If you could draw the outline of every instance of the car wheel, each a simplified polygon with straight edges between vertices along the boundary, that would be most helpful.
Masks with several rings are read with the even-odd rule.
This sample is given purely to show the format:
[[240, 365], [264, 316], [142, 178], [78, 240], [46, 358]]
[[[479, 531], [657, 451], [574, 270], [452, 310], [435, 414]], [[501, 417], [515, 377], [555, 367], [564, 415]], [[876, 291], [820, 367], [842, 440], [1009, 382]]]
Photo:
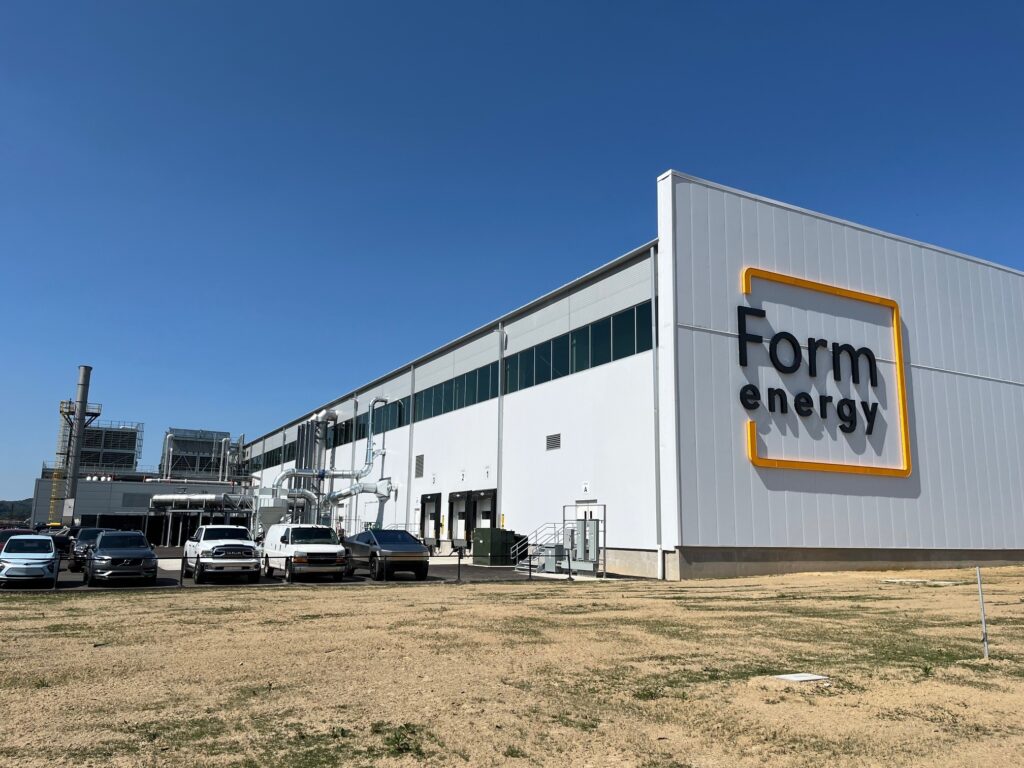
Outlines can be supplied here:
[[423, 564], [425, 565], [419, 566], [415, 569], [414, 573], [416, 580], [422, 581], [427, 579], [428, 573], [428, 564]]
[[332, 579], [336, 582], [342, 582], [345, 577], [345, 573], [344, 571], [337, 573], [332, 575]]
[[153, 575], [146, 578], [146, 584], [150, 586], [155, 586], [157, 583], [157, 574], [153, 574]]
[[370, 561], [370, 569], [373, 579], [377, 581], [385, 580], [386, 576], [385, 569], [383, 562], [380, 558], [373, 556]]
[[264, 574], [269, 578], [273, 577], [274, 573], [274, 569], [270, 565], [269, 557], [265, 557], [264, 568]]
[[260, 579], [260, 574], [258, 570], [249, 574], [248, 575], [248, 582], [251, 584], [259, 583]]
[[205, 570], [201, 564], [197, 563], [192, 573], [194, 584], [198, 585], [206, 582]]

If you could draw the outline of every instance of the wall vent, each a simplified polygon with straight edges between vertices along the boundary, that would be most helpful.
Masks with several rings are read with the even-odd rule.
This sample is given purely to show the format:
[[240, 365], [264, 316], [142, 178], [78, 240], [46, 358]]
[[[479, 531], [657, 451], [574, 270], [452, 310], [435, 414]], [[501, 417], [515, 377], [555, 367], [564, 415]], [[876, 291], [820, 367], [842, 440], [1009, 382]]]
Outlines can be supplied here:
[[561, 445], [561, 433], [554, 434], [546, 436], [546, 448], [548, 451], [560, 449]]
[[415, 457], [415, 478], [422, 478], [424, 475], [424, 455], [420, 454]]

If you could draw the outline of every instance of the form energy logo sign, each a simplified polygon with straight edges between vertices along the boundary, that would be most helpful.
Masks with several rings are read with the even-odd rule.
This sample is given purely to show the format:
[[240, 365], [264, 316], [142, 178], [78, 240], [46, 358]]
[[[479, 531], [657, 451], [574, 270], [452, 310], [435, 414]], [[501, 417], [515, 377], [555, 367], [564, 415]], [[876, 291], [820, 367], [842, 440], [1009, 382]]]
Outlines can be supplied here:
[[[741, 289], [750, 304], [737, 306], [738, 362], [749, 380], [738, 392], [739, 403], [748, 413], [746, 441], [749, 460], [757, 467], [896, 477], [908, 477], [911, 472], [911, 462], [900, 314], [897, 303], [889, 299], [752, 267], [741, 273]], [[853, 461], [817, 460], [824, 451], [814, 450], [815, 459], [774, 457], [760, 451], [757, 420], [758, 416], [769, 416], [781, 425], [777, 431], [789, 434], [794, 443], [803, 423], [808, 426], [802, 432], [816, 441], [830, 439], [828, 435], [858, 437], [859, 455], [869, 454], [872, 446], [877, 454], [890, 454], [885, 445], [898, 440], [898, 465]], [[772, 308], [782, 314], [777, 303], [780, 290], [801, 297], [799, 312], [789, 311], [789, 317], [801, 317], [809, 327], [827, 317], [829, 303], [855, 308], [864, 315], [842, 327], [877, 330], [871, 322], [891, 324], [891, 357], [881, 359], [870, 346], [845, 340], [830, 340], [811, 333], [803, 336], [777, 328]], [[761, 385], [752, 355], [768, 353], [765, 368], [780, 386]], [[778, 290], [764, 302], [751, 292], [754, 280]], [[894, 417], [887, 423], [879, 403], [892, 401], [892, 406], [884, 410]], [[891, 374], [886, 381], [879, 372], [883, 364]]]

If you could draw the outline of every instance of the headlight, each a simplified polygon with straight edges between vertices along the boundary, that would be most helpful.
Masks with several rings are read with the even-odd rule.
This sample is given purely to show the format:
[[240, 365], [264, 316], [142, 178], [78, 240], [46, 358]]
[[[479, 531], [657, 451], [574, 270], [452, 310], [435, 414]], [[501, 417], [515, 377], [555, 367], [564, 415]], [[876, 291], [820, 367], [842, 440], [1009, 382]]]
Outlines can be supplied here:
[[113, 558], [109, 556], [94, 556], [93, 559], [99, 562], [109, 563]]
[[306, 563], [308, 558], [306, 553], [294, 553], [292, 560], [295, 563]]
[[203, 557], [211, 557], [215, 554], [213, 549], [205, 549], [200, 552], [200, 556]]

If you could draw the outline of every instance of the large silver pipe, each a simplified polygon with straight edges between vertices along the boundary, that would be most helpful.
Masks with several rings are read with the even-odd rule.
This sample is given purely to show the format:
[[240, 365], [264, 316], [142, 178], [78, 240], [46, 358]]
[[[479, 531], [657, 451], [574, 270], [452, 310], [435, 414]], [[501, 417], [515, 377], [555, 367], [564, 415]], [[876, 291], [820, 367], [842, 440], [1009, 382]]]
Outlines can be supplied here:
[[[375, 459], [384, 454], [384, 450], [374, 450], [373, 431], [375, 406], [380, 403], [387, 403], [387, 398], [377, 397], [371, 401], [368, 419], [368, 428], [365, 465], [361, 468], [345, 470], [333, 469], [300, 468], [296, 467], [282, 471], [272, 483], [272, 496], [276, 498], [289, 480], [296, 477], [307, 478], [360, 480], [372, 472]], [[318, 426], [324, 425], [329, 420], [336, 420], [338, 416], [336, 411], [322, 411], [314, 417]], [[357, 483], [349, 488], [333, 491], [327, 495], [337, 500], [353, 494], [346, 492], [355, 487]], [[318, 515], [321, 508], [331, 508], [317, 505], [315, 509]], [[315, 456], [316, 463], [320, 464], [319, 456]], [[386, 495], [390, 494], [390, 481]], [[353, 416], [353, 426], [355, 426], [355, 416]]]
[[170, 477], [171, 466], [171, 454], [170, 441], [173, 437], [173, 433], [169, 430], [165, 436], [164, 444], [163, 471], [163, 478], [166, 479]]
[[151, 497], [151, 503], [155, 505], [162, 504], [169, 504], [177, 502], [225, 502], [227, 494], [192, 494], [178, 493], [176, 494], [157, 494]]
[[392, 482], [391, 478], [384, 478], [376, 482], [356, 483], [327, 495], [321, 501], [322, 508], [329, 509], [344, 499], [361, 494], [372, 494], [383, 500], [389, 499], [396, 487]]
[[[386, 404], [388, 400], [382, 397], [374, 397], [369, 406], [368, 417], [368, 428], [365, 459], [365, 465], [359, 470], [344, 472], [343, 470], [339, 477], [349, 479], [360, 479], [370, 474], [372, 471], [374, 461], [377, 456], [384, 456], [385, 450], [374, 451], [373, 433], [374, 419], [374, 410], [377, 403]], [[356, 418], [354, 414], [353, 421], [353, 428], [355, 428]]]
[[226, 463], [228, 450], [228, 443], [230, 442], [230, 438], [226, 437], [221, 440], [221, 454], [218, 478], [220, 480], [227, 480]]
[[375, 459], [384, 454], [383, 450], [378, 451], [374, 449], [373, 433], [374, 419], [373, 411], [376, 404], [388, 402], [386, 398], [377, 397], [371, 401], [369, 414], [365, 464], [362, 468], [349, 470], [339, 469], [325, 470], [305, 468], [291, 468], [280, 473], [271, 485], [275, 496], [289, 479], [296, 477], [314, 478], [318, 477], [340, 479], [360, 480], [371, 473]]
[[86, 415], [88, 403], [88, 395], [92, 367], [87, 365], [80, 365], [77, 388], [71, 447], [69, 459], [69, 473], [66, 486], [66, 499], [75, 499], [77, 493], [78, 475], [80, 464], [81, 449], [83, 443]]
[[307, 504], [307, 508], [315, 514], [318, 510], [318, 501], [315, 493], [307, 489], [289, 489], [287, 492], [287, 498], [293, 499], [298, 498], [302, 498], [306, 500]]

